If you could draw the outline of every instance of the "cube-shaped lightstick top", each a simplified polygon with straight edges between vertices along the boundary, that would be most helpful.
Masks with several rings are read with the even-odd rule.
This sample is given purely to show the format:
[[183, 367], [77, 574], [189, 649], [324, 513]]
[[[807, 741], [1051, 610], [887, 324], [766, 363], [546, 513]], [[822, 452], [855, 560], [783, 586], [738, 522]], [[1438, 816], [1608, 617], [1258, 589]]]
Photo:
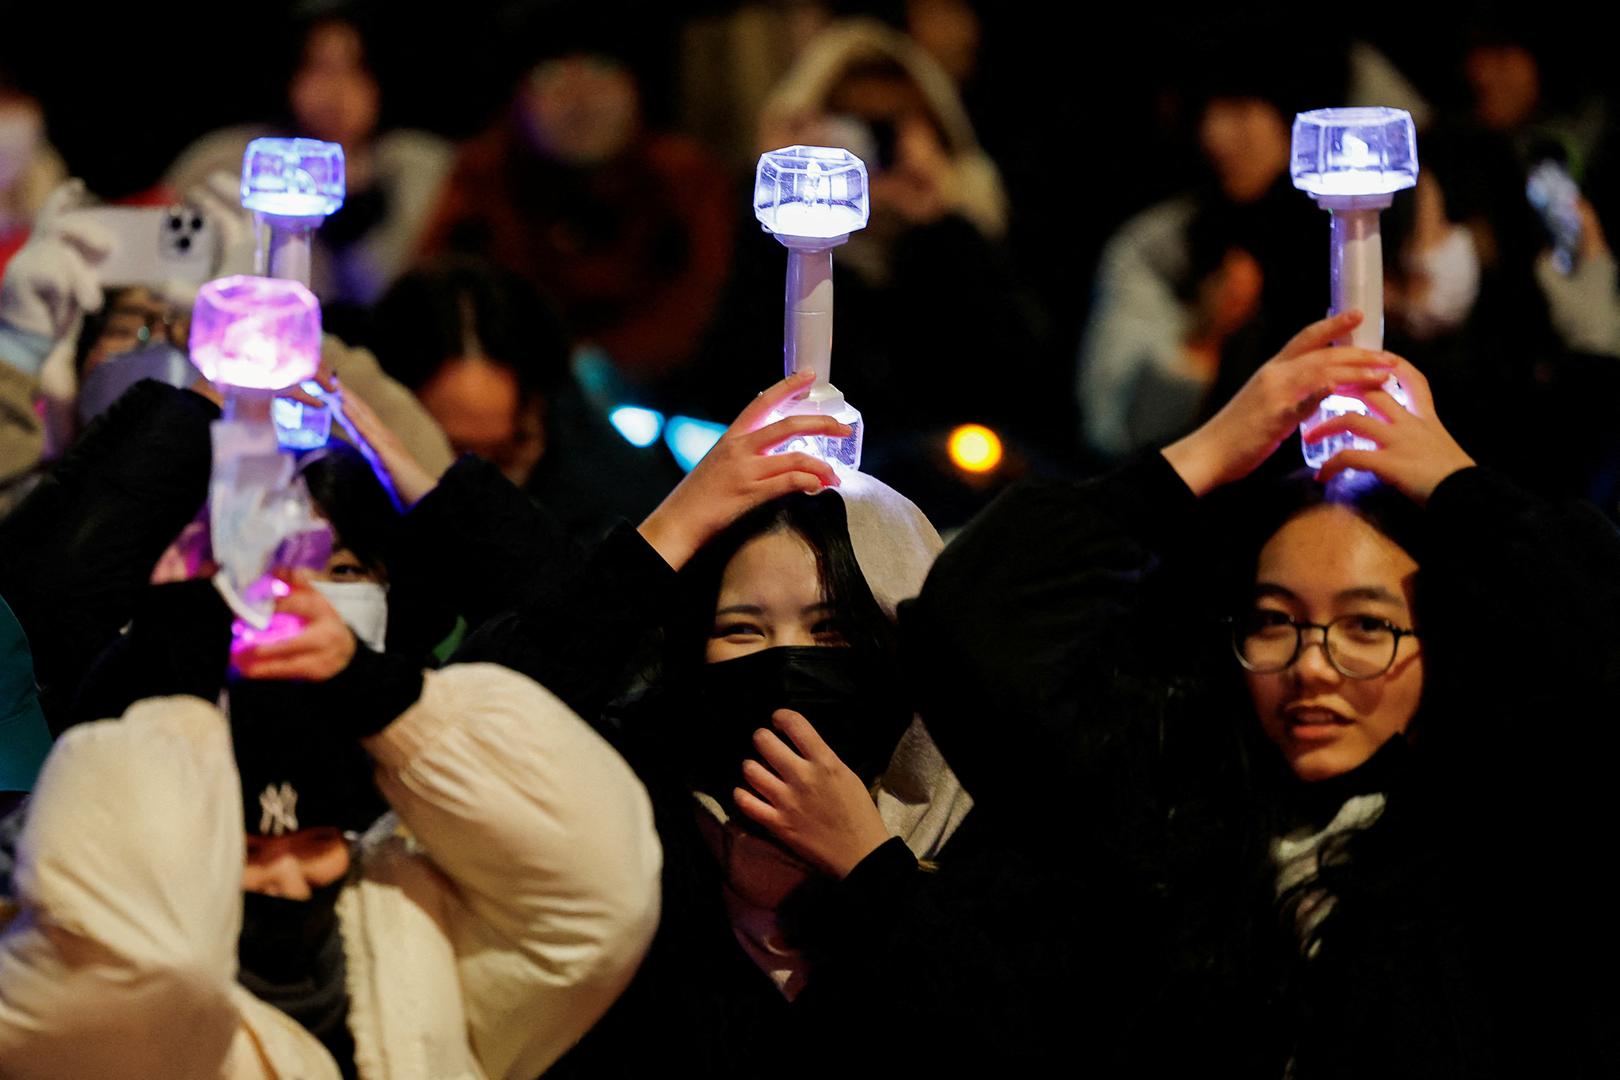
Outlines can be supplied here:
[[194, 306], [190, 336], [190, 355], [195, 366], [213, 383], [249, 389], [279, 390], [315, 376], [320, 361], [321, 325], [319, 302], [300, 282], [238, 275], [208, 282], [199, 292]]
[[758, 163], [753, 203], [756, 217], [767, 231], [783, 239], [838, 240], [867, 225], [869, 210], [867, 170], [862, 160], [843, 148], [795, 145], [763, 154]]
[[342, 205], [346, 193], [344, 152], [339, 144], [308, 139], [260, 138], [250, 142], [243, 160], [241, 187], [242, 205], [248, 209], [276, 217], [318, 218], [330, 215]]
[[1291, 172], [1294, 186], [1318, 198], [1389, 195], [1415, 185], [1418, 169], [1415, 128], [1408, 111], [1386, 107], [1320, 109], [1297, 114], [1292, 131]]

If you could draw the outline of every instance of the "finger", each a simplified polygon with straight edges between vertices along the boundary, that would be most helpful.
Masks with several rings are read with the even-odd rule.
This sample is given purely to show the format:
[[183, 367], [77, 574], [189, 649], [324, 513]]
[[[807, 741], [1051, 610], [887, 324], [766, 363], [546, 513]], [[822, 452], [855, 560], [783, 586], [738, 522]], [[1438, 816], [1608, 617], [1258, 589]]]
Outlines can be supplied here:
[[779, 777], [759, 762], [750, 759], [743, 761], [742, 774], [747, 784], [773, 806], [780, 806], [784, 799], [790, 792], [788, 785]]
[[304, 619], [308, 622], [338, 617], [336, 610], [324, 596], [304, 582], [295, 580], [294, 587], [286, 596], [278, 598], [275, 604], [275, 611], [291, 614]]
[[1363, 316], [1359, 311], [1351, 311], [1329, 317], [1307, 326], [1292, 338], [1278, 353], [1278, 359], [1290, 360], [1325, 346], [1348, 333], [1361, 323]]
[[251, 645], [244, 653], [259, 658], [274, 658], [283, 659], [307, 653], [317, 653], [336, 647], [342, 635], [349, 632], [346, 627], [340, 630], [333, 624], [322, 625], [306, 623], [295, 633], [287, 637]]
[[751, 432], [764, 425], [769, 416], [779, 405], [804, 392], [814, 383], [815, 374], [809, 371], [798, 371], [768, 388], [756, 397], [739, 415], [729, 430], [740, 432]]
[[1378, 465], [1383, 459], [1379, 456], [1381, 451], [1371, 451], [1355, 449], [1347, 449], [1336, 454], [1331, 458], [1317, 471], [1316, 480], [1321, 483], [1326, 484], [1344, 471], [1352, 469], [1378, 473]]
[[1347, 433], [1372, 440], [1382, 445], [1388, 437], [1389, 424], [1384, 421], [1354, 413], [1348, 413], [1330, 419], [1303, 433], [1302, 438], [1308, 443], [1315, 443], [1334, 435]]
[[69, 257], [76, 263], [71, 284], [75, 300], [81, 312], [98, 312], [103, 304], [104, 296], [98, 276], [80, 252], [74, 251]]
[[1386, 424], [1397, 425], [1409, 419], [1411, 415], [1386, 389], [1380, 387], [1363, 392], [1361, 398]]
[[304, 404], [319, 407], [323, 407], [326, 403], [297, 384], [296, 384], [279, 392], [276, 396], [300, 402]]
[[836, 755], [802, 714], [789, 709], [780, 709], [773, 713], [773, 724], [780, 731], [787, 735], [802, 757], [810, 761], [823, 761], [829, 758], [836, 759]]
[[318, 681], [323, 673], [318, 667], [303, 659], [284, 659], [253, 661], [245, 664], [240, 656], [235, 662], [237, 670], [242, 676], [253, 680]]
[[1380, 350], [1372, 350], [1350, 345], [1339, 345], [1319, 348], [1296, 358], [1295, 363], [1300, 366], [1328, 364], [1357, 364], [1375, 366], [1392, 372], [1400, 358], [1392, 353]]
[[339, 389], [338, 378], [327, 361], [321, 360], [313, 379], [328, 393], [337, 393]]
[[810, 473], [817, 477], [823, 486], [837, 486], [840, 481], [837, 473], [832, 464], [810, 454], [796, 451], [794, 452], [766, 456], [763, 465], [761, 479], [784, 472]]
[[36, 214], [35, 229], [43, 229], [54, 223], [56, 218], [84, 205], [86, 198], [86, 187], [82, 179], [72, 178], [60, 184], [49, 193]]
[[752, 453], [763, 454], [795, 437], [810, 435], [823, 435], [845, 437], [852, 434], [852, 429], [832, 417], [819, 414], [800, 414], [786, 417], [765, 426], [738, 440], [740, 446]]
[[755, 485], [750, 497], [755, 500], [754, 505], [760, 505], [785, 496], [798, 493], [815, 495], [829, 486], [820, 475], [803, 472], [790, 472], [769, 477]]
[[762, 728], [754, 733], [753, 742], [765, 763], [780, 777], [790, 782], [803, 776], [808, 768], [808, 763], [796, 753], [773, 732]]
[[1431, 417], [1436, 415], [1432, 391], [1429, 382], [1419, 369], [1404, 359], [1400, 359], [1395, 366], [1395, 376], [1410, 398], [1417, 415]]
[[782, 824], [782, 816], [780, 812], [754, 794], [738, 786], [732, 793], [733, 801], [739, 811], [747, 817], [774, 832], [778, 832]]

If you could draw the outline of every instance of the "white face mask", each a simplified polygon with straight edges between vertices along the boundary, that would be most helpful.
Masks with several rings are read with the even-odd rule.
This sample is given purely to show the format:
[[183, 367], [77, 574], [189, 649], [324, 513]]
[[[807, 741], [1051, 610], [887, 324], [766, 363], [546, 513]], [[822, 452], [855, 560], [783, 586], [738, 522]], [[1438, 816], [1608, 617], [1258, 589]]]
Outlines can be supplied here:
[[1426, 281], [1429, 285], [1423, 295], [1409, 300], [1405, 318], [1409, 331], [1417, 338], [1429, 339], [1456, 328], [1467, 319], [1478, 296], [1480, 275], [1480, 265], [1472, 234], [1466, 227], [1452, 226], [1442, 242], [1425, 250], [1413, 253], [1408, 260], [1408, 269], [1412, 278]]
[[376, 652], [383, 652], [386, 637], [388, 609], [386, 589], [383, 585], [371, 582], [333, 582], [316, 580], [311, 583], [316, 590], [329, 601], [359, 640]]

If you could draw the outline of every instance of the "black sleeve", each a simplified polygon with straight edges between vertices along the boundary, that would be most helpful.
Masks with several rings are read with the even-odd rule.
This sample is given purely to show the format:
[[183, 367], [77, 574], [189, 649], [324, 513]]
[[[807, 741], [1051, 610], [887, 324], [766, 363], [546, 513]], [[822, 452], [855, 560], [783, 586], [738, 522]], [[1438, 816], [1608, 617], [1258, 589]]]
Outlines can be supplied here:
[[554, 514], [510, 483], [494, 465], [472, 455], [464, 455], [443, 475], [436, 487], [405, 514], [398, 547], [390, 567], [390, 600], [407, 608], [460, 615], [473, 630], [497, 614], [531, 606], [553, 580], [574, 573], [587, 557]]
[[1427, 507], [1430, 536], [1419, 580], [1419, 613], [1434, 613], [1419, 630], [1433, 682], [1424, 698], [1455, 703], [1414, 742], [1421, 750], [1428, 741], [1454, 767], [1500, 787], [1507, 777], [1539, 789], [1560, 805], [1572, 798], [1595, 799], [1620, 743], [1613, 717], [1620, 715], [1620, 532], [1589, 503], [1546, 503], [1485, 468], [1470, 468], [1450, 476], [1435, 491]]
[[[804, 905], [802, 921], [794, 928], [812, 959], [812, 975], [795, 1008], [848, 1054], [856, 1054], [875, 1074], [952, 1072], [1021, 1075], [1036, 1068], [1039, 1041], [1029, 1025], [1028, 981], [1017, 974], [1021, 951], [1009, 944], [1010, 925], [1030, 926], [1028, 906], [1007, 903], [1020, 876], [1018, 861], [998, 853], [990, 860], [981, 859], [966, 824], [943, 853], [939, 870], [921, 868], [902, 839], [893, 838], [870, 854], [841, 881], [818, 880], [790, 902]], [[791, 907], [783, 911], [784, 923], [796, 914]]]
[[1125, 627], [1137, 617], [1147, 585], [1163, 561], [1162, 552], [1187, 531], [1197, 500], [1164, 459], [1155, 452], [1104, 478], [1085, 483], [1039, 481], [1012, 488], [977, 518], [941, 554], [917, 598], [901, 607], [901, 641], [907, 676], [930, 732], [979, 805], [1018, 800], [1023, 792], [1066, 792], [1075, 782], [1076, 740], [1092, 718], [1091, 706], [1115, 690]]
[[532, 598], [521, 608], [489, 620], [466, 640], [453, 659], [459, 662], [493, 661], [530, 676], [553, 692], [581, 716], [594, 724], [622, 689], [635, 662], [643, 655], [671, 604], [676, 587], [676, 573], [633, 527], [624, 522], [608, 534], [581, 563], [560, 559], [534, 576]]
[[392, 654], [375, 652], [357, 640], [355, 654], [343, 671], [325, 682], [309, 688], [330, 715], [339, 719], [345, 733], [356, 740], [377, 734], [399, 717], [420, 698], [424, 680], [421, 668], [413, 659]]
[[138, 596], [130, 624], [91, 662], [74, 698], [68, 720], [74, 723], [117, 717], [136, 701], [155, 696], [186, 694], [216, 702], [226, 680], [231, 637], [232, 613], [209, 580], [195, 580], [149, 587]]
[[137, 385], [87, 428], [81, 437], [12, 514], [0, 522], [0, 588], [28, 633], [42, 690], [41, 701], [54, 732], [61, 730], [79, 680], [88, 665], [128, 621], [160, 555], [205, 503], [211, 465], [210, 422], [218, 417], [217, 407], [199, 395], [147, 380]]

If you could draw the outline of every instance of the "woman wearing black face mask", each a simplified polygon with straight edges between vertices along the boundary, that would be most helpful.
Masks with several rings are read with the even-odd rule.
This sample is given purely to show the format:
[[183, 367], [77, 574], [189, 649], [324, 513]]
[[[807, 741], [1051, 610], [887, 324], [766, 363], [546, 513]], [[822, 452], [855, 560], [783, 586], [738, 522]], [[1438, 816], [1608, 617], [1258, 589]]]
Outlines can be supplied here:
[[[552, 1075], [617, 1076], [672, 1070], [707, 1076], [818, 1075], [859, 1062], [868, 1070], [1016, 1063], [1025, 1045], [1018, 994], [979, 928], [999, 899], [1005, 866], [981, 856], [969, 800], [907, 705], [893, 653], [895, 605], [915, 592], [940, 544], [936, 532], [910, 502], [869, 476], [843, 474], [805, 455], [768, 453], [793, 433], [832, 423], [808, 416], [765, 424], [781, 401], [809, 387], [803, 378], [785, 380], [756, 399], [692, 474], [638, 530], [624, 525], [577, 563], [555, 558], [532, 604], [488, 622], [466, 642], [460, 659], [497, 659], [533, 676], [586, 716], [596, 715], [650, 789], [665, 855], [662, 928], [627, 995]], [[607, 701], [639, 678], [643, 693], [627, 704]]]

